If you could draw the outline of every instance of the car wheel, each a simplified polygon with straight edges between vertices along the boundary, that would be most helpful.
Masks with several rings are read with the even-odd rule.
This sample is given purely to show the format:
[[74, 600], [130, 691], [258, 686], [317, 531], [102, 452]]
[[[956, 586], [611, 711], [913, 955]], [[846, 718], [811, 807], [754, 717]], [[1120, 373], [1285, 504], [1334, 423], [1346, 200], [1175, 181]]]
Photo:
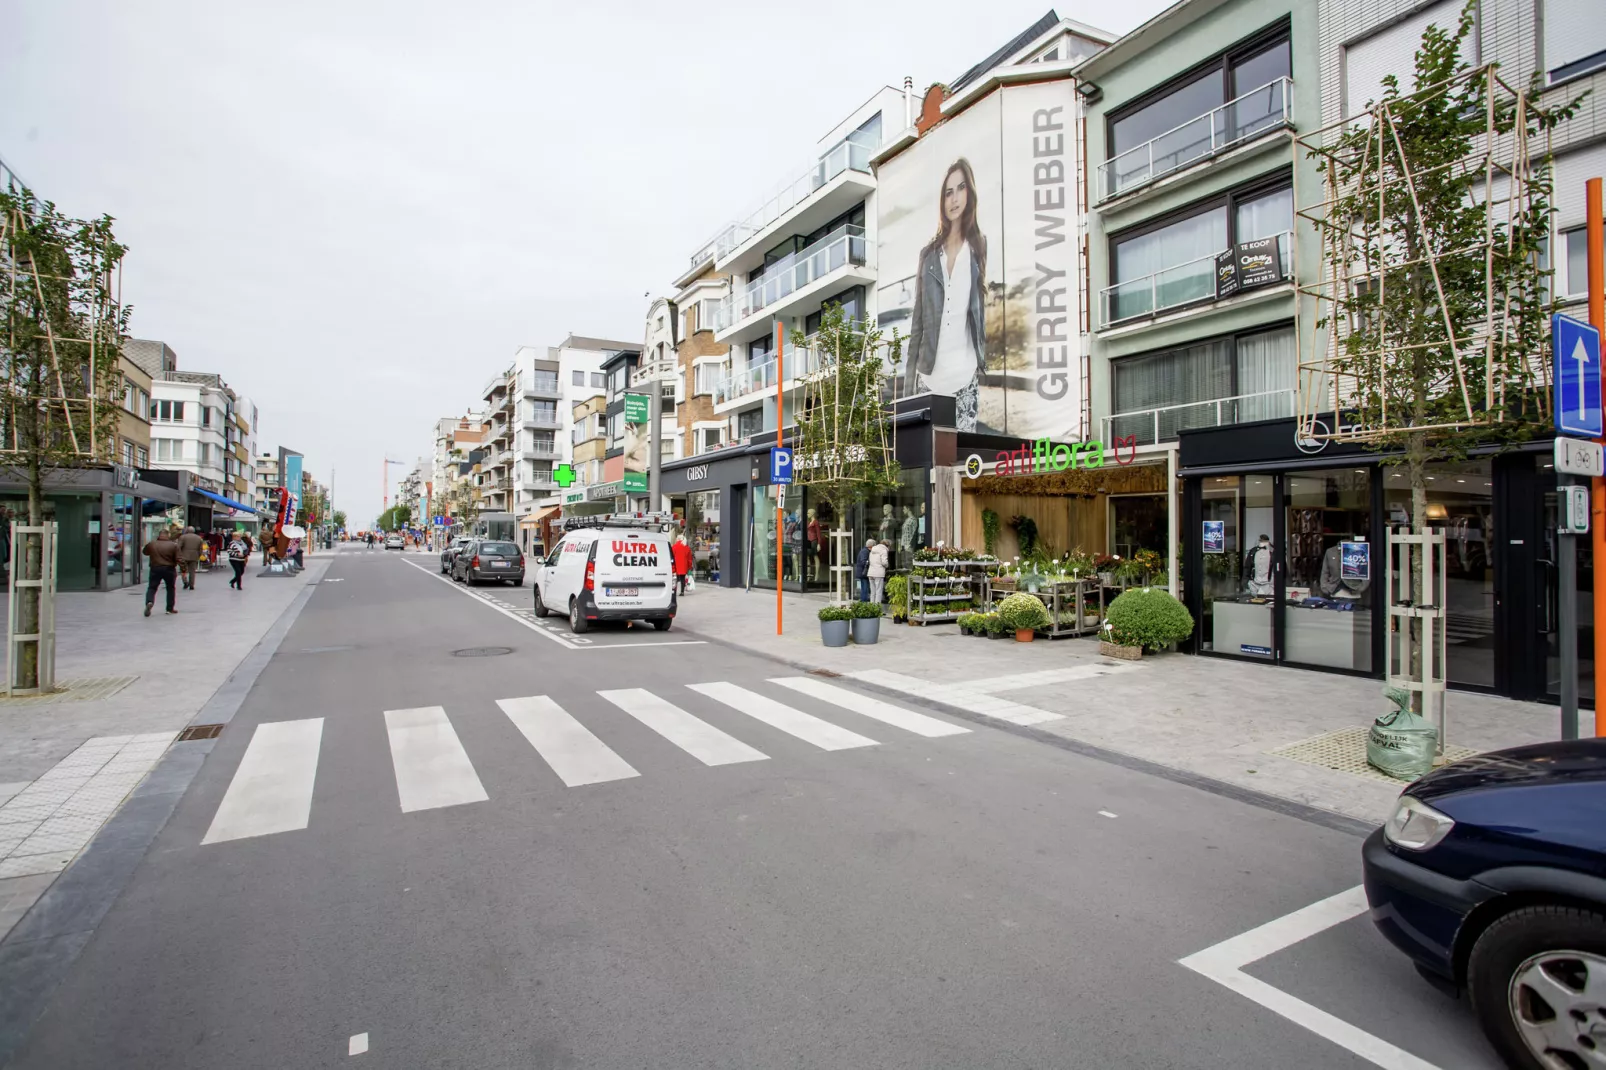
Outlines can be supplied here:
[[589, 623], [582, 614], [577, 599], [570, 599], [570, 605], [569, 616], [571, 631], [576, 634], [585, 634], [589, 629]]
[[659, 631], [669, 631], [673, 623], [672, 618], [665, 618], [663, 619], [656, 619], [652, 621], [653, 627]]
[[533, 598], [533, 611], [535, 616], [539, 618], [545, 618], [549, 616], [550, 611], [543, 601], [539, 587], [534, 587]]
[[1545, 905], [1521, 908], [1495, 921], [1479, 937], [1468, 962], [1468, 986], [1473, 1007], [1489, 1041], [1512, 1067], [1545, 1070], [1556, 1067], [1595, 1065], [1606, 1042], [1606, 1011], [1601, 994], [1606, 988], [1606, 913], [1572, 907]]
[[521, 587], [524, 585], [524, 578], [521, 576], [509, 581], [512, 586]]

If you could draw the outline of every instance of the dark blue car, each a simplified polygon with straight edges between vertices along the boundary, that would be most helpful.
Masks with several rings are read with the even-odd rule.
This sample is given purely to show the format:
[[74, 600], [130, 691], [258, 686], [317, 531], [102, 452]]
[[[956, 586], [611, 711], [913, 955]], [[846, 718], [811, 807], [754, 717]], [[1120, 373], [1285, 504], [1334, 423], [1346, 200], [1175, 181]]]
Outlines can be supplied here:
[[1485, 754], [1437, 770], [1405, 788], [1388, 823], [1368, 837], [1363, 850], [1365, 885], [1375, 926], [1432, 980], [1468, 993], [1487, 1037], [1512, 1067], [1542, 1069], [1606, 1067], [1606, 738], [1542, 744]]

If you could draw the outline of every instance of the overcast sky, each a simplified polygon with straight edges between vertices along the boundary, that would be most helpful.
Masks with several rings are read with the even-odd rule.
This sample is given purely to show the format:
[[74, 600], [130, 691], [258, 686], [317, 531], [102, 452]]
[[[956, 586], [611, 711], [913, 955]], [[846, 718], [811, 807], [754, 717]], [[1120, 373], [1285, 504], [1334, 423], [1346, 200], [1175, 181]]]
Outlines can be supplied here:
[[[698, 244], [805, 163], [813, 143], [882, 84], [947, 82], [1043, 15], [1046, 0], [819, 0], [813, 3], [524, 2], [79, 0], [0, 0], [0, 158], [70, 215], [112, 214], [127, 246], [123, 296], [134, 305], [133, 335], [171, 344], [184, 370], [215, 371], [260, 406], [259, 450], [284, 446], [306, 453], [309, 472], [335, 484], [335, 505], [364, 525], [380, 512], [382, 457], [408, 461], [429, 453], [434, 419], [461, 413], [520, 344], [551, 345], [572, 333], [640, 341], [649, 294], [664, 295]], [[1059, 0], [1057, 13], [1120, 34], [1165, 8], [1169, 0]]]

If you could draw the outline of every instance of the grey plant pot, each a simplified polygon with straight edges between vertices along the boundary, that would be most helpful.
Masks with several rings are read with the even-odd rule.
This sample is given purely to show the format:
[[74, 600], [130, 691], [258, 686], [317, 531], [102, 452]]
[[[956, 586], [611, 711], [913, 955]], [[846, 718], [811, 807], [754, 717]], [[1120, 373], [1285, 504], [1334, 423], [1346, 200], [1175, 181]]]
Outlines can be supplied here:
[[875, 644], [878, 640], [881, 621], [879, 617], [873, 618], [855, 618], [850, 621], [853, 641], [857, 644], [864, 645]]
[[832, 620], [830, 621], [820, 621], [820, 625], [823, 645], [827, 647], [844, 647], [848, 644], [851, 620]]

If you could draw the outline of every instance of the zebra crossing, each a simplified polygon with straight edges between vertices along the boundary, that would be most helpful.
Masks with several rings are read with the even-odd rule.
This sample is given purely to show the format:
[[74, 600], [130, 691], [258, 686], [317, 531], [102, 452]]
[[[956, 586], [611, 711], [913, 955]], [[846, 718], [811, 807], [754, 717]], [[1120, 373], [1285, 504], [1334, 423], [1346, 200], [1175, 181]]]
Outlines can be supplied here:
[[[709, 767], [769, 760], [770, 755], [684, 708], [697, 695], [826, 752], [873, 747], [906, 734], [928, 739], [967, 734], [970, 728], [810, 677], [777, 677], [767, 681], [795, 702], [798, 695], [850, 718], [857, 717], [895, 731], [883, 732], [864, 724], [876, 739], [753, 689], [726, 681], [683, 685], [685, 689], [669, 697], [643, 688], [604, 689], [595, 694], [683, 752]], [[325, 718], [258, 723], [201, 842], [202, 846], [307, 829], [313, 817], [314, 790], [319, 776]], [[490, 798], [446, 708], [437, 705], [382, 712], [400, 811], [406, 813], [485, 802]], [[642, 777], [642, 772], [572, 712], [548, 695], [496, 699], [495, 705], [566, 789]]]

